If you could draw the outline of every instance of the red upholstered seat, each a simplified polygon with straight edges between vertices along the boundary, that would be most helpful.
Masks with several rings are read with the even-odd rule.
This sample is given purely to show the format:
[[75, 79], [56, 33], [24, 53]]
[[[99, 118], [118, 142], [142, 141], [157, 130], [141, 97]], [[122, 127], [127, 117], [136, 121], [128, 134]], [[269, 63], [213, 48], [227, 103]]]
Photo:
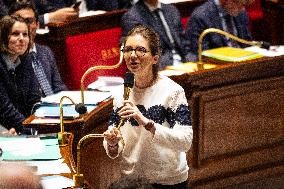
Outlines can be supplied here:
[[[66, 84], [70, 90], [76, 90], [80, 89], [80, 81], [82, 76], [86, 71], [89, 68], [96, 65], [113, 65], [119, 62], [119, 57], [120, 53], [119, 46], [119, 42], [121, 35], [121, 28], [111, 28], [113, 29], [108, 29], [85, 34], [78, 35], [74, 36], [70, 36], [66, 38], [66, 53], [67, 66], [68, 74], [64, 80]], [[84, 83], [86, 86], [97, 79], [98, 76], [119, 76], [123, 77], [126, 71], [126, 67], [124, 63], [119, 68], [111, 70], [100, 70], [92, 72], [86, 79]]]
[[252, 21], [263, 18], [263, 12], [261, 4], [261, 0], [255, 0], [252, 4], [246, 7], [247, 13], [248, 11], [249, 19]]
[[186, 29], [186, 26], [189, 19], [189, 17], [182, 17], [181, 20], [181, 24], [182, 22], [183, 29]]

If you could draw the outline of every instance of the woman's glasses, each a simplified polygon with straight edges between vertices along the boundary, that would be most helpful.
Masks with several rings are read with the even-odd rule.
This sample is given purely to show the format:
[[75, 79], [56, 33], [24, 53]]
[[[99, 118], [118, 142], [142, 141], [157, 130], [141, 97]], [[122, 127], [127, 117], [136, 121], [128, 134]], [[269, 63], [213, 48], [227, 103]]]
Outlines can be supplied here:
[[134, 51], [135, 53], [138, 57], [143, 57], [147, 52], [151, 52], [147, 50], [143, 47], [139, 46], [135, 48], [135, 49], [129, 46], [127, 46], [123, 48], [122, 51], [123, 52], [125, 57], [130, 57], [132, 52]]

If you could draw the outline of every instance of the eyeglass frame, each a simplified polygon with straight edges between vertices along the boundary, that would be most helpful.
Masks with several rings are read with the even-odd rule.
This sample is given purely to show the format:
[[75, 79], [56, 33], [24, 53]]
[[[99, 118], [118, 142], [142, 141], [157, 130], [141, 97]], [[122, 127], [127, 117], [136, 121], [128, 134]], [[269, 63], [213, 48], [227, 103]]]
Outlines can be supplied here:
[[[150, 50], [148, 50], [144, 47], [143, 46], [139, 46], [135, 48], [134, 48], [127, 46], [132, 49], [129, 49], [126, 53], [125, 51], [125, 47], [120, 50], [122, 51], [124, 56], [130, 57], [133, 51], [134, 51], [137, 56], [139, 57], [143, 57], [146, 53], [150, 52]], [[140, 53], [137, 54], [137, 51], [138, 49], [138, 52], [143, 53], [143, 55], [139, 56], [141, 55], [137, 55]], [[140, 52], [139, 49], [140, 48], [142, 48], [143, 48], [144, 52], [142, 52], [141, 49], [140, 50]]]

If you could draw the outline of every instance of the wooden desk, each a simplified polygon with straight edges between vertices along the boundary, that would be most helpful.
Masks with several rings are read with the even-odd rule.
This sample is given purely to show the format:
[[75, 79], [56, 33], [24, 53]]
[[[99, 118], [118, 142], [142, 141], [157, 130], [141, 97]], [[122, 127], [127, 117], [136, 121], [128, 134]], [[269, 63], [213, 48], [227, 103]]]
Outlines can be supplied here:
[[173, 77], [174, 80], [182, 85], [185, 90], [190, 105], [192, 109], [192, 121], [194, 137], [193, 142], [192, 149], [189, 153], [189, 161], [190, 165], [189, 176], [190, 187], [193, 188], [257, 188], [261, 185], [264, 188], [279, 188], [283, 186], [284, 182], [284, 88], [284, 56], [280, 57], [256, 60], [248, 62], [229, 65], [209, 70]]

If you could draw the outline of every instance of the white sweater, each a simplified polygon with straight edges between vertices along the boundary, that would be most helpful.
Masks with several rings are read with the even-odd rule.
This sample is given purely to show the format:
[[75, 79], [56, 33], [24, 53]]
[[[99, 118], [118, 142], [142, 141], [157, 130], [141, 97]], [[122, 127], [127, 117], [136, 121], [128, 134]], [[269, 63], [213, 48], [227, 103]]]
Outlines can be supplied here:
[[[154, 136], [142, 126], [138, 126], [136, 121], [133, 119], [128, 121], [120, 128], [125, 145], [123, 148], [121, 143], [119, 143], [120, 146], [119, 151], [123, 157], [122, 168], [122, 174], [136, 174], [145, 177], [150, 180], [151, 183], [155, 183], [169, 185], [180, 183], [187, 180], [188, 176], [188, 167], [186, 157], [186, 153], [189, 149], [191, 145], [193, 135], [187, 101], [185, 95], [183, 88], [172, 80], [165, 76], [159, 76], [157, 82], [152, 86], [145, 89], [139, 89], [135, 87], [128, 98], [136, 104], [145, 117], [152, 119], [155, 123], [156, 130]], [[110, 120], [110, 124], [117, 126], [118, 118], [117, 114], [115, 112], [122, 104], [123, 94], [122, 94], [114, 98], [114, 113]], [[104, 140], [104, 145], [108, 154], [106, 142]]]

